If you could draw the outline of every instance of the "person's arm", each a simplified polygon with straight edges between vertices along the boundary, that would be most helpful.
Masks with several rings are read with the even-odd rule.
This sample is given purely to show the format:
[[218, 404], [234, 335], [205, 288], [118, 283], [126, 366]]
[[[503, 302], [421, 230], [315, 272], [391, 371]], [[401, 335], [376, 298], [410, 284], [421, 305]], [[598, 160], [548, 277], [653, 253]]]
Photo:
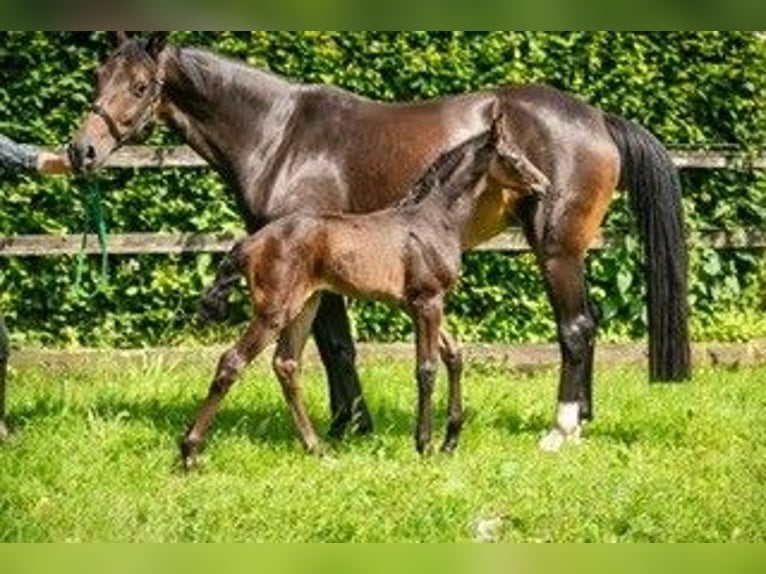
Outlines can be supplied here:
[[66, 154], [60, 154], [38, 149], [34, 145], [20, 144], [0, 134], [0, 167], [13, 170], [36, 171], [42, 173], [61, 173], [68, 172], [71, 168], [70, 163]]
[[0, 165], [6, 169], [36, 171], [37, 165], [38, 150], [34, 146], [17, 143], [9, 138], [0, 134]]

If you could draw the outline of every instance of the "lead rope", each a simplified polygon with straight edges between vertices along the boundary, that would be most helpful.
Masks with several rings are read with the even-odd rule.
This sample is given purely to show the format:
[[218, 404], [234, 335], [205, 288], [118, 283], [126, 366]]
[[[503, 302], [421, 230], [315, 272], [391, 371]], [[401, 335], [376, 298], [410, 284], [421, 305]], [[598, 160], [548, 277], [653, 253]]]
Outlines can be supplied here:
[[75, 289], [78, 293], [81, 289], [83, 276], [85, 268], [87, 239], [89, 234], [96, 233], [99, 242], [101, 258], [101, 268], [100, 285], [106, 285], [108, 278], [108, 256], [107, 231], [103, 205], [103, 196], [97, 180], [90, 178], [83, 181], [85, 192], [83, 198], [84, 209], [83, 232], [80, 248], [77, 259], [75, 283]]

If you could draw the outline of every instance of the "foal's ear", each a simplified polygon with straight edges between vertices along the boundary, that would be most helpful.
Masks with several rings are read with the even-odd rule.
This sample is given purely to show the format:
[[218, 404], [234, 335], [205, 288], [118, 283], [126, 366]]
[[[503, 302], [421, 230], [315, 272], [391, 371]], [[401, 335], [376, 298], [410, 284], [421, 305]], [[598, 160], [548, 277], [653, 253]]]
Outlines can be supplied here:
[[490, 127], [490, 142], [496, 146], [502, 142], [504, 136], [503, 119], [503, 114], [498, 114], [493, 117], [492, 123]]
[[149, 37], [147, 41], [147, 51], [152, 58], [156, 59], [161, 51], [164, 49], [167, 43], [168, 33], [167, 31], [161, 31], [157, 32], [153, 32]]
[[123, 31], [114, 31], [112, 33], [114, 45], [116, 47], [118, 47], [129, 39], [127, 32]]

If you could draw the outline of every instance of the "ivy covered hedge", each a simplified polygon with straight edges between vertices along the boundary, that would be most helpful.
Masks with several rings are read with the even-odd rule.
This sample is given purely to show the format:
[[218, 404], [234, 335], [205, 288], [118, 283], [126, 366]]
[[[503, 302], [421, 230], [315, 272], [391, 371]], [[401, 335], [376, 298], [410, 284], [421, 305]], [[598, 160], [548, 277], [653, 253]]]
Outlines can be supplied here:
[[[639, 121], [669, 145], [712, 147], [728, 144], [753, 152], [766, 147], [766, 41], [746, 32], [699, 33], [349, 32], [176, 32], [170, 37], [178, 44], [204, 46], [301, 81], [329, 83], [381, 100], [415, 100], [514, 82], [543, 81], [577, 94], [601, 108]], [[201, 333], [192, 321], [202, 289], [212, 280], [218, 256], [204, 255], [112, 257], [108, 282], [100, 282], [97, 258], [90, 260], [81, 289], [75, 289], [76, 260], [70, 257], [0, 259], [0, 302], [16, 341], [68, 344], [148, 345], [172, 343], [191, 338], [221, 339], [246, 318], [246, 305], [240, 304], [227, 329]], [[1, 32], [0, 37], [0, 131], [21, 141], [58, 147], [70, 139], [91, 97], [95, 66], [110, 49], [110, 38], [104, 33]], [[207, 169], [191, 170], [103, 171], [98, 181], [105, 195], [109, 231], [210, 231], [241, 228], [235, 206], [219, 178]], [[464, 339], [491, 341], [545, 340], [554, 337], [552, 318], [533, 259], [529, 255], [467, 254], [464, 278], [449, 302], [452, 327]], [[739, 339], [766, 335], [766, 265], [763, 252], [694, 250], [692, 256], [693, 335], [697, 338]], [[606, 225], [629, 230], [621, 247], [589, 256], [591, 288], [604, 316], [604, 337], [639, 337], [644, 334], [643, 293], [636, 236], [622, 197], [617, 198]], [[766, 228], [766, 174], [756, 170], [728, 171], [692, 170], [682, 173], [689, 230]], [[66, 177], [45, 178], [3, 174], [0, 184], [0, 234], [77, 233], [83, 226], [82, 182]], [[388, 340], [405, 338], [411, 332], [406, 318], [378, 304], [353, 304], [355, 327], [360, 339]], [[154, 133], [152, 143], [180, 143], [162, 126]]]

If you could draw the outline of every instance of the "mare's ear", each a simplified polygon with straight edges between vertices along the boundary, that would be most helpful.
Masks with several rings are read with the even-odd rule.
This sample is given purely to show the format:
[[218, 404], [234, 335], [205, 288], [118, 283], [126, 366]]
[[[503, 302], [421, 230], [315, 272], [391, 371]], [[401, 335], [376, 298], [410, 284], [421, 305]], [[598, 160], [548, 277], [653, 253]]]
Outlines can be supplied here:
[[147, 51], [152, 58], [156, 60], [161, 51], [164, 49], [167, 43], [168, 33], [167, 31], [160, 31], [158, 32], [152, 32], [147, 41]]
[[115, 48], [118, 47], [129, 39], [127, 32], [123, 31], [112, 31], [113, 40]]

